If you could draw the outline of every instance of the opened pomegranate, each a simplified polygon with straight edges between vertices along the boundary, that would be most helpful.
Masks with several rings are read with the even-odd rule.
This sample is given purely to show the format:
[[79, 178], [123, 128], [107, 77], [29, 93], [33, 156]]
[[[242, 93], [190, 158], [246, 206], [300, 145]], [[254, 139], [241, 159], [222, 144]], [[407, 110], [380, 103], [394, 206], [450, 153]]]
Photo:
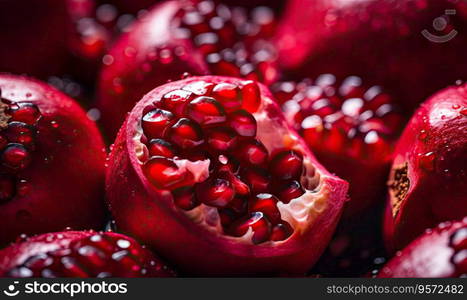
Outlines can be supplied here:
[[35, 277], [53, 278], [58, 277], [97, 277], [101, 278], [108, 277], [171, 277], [176, 274], [150, 252], [131, 238], [124, 235], [110, 232], [77, 231], [60, 232], [43, 234], [22, 240], [0, 251], [0, 277], [28, 278]]
[[461, 33], [467, 26], [467, 2], [460, 0], [441, 0], [435, 1], [417, 0], [290, 0], [276, 38], [280, 64], [289, 71], [289, 75], [301, 78], [330, 72], [338, 76], [353, 74], [373, 80], [370, 84], [381, 84], [395, 95], [395, 99], [410, 112], [432, 93], [451, 84], [458, 80], [467, 78], [466, 40]]
[[270, 36], [275, 23], [272, 14], [264, 7], [252, 12], [253, 17], [250, 21], [242, 10], [233, 10], [222, 4], [216, 4], [211, 1], [187, 1], [167, 1], [157, 5], [133, 25], [131, 31], [120, 38], [105, 57], [99, 85], [98, 105], [103, 113], [103, 124], [109, 135], [115, 135], [122, 122], [137, 100], [156, 86], [165, 83], [169, 80], [179, 80], [183, 74], [202, 75], [209, 74], [239, 76], [268, 83], [276, 78], [277, 72], [274, 66], [274, 57], [271, 45], [262, 39]]
[[432, 278], [455, 277], [465, 277], [467, 274], [467, 217], [461, 221], [440, 223], [435, 229], [429, 229], [422, 235], [412, 242], [405, 248], [401, 251], [397, 252], [396, 256], [387, 263], [380, 271], [378, 277], [421, 277]]
[[129, 233], [148, 244], [189, 274], [220, 275], [293, 273], [304, 274], [320, 255], [335, 227], [347, 194], [347, 183], [327, 172], [315, 159], [299, 136], [286, 122], [268, 90], [256, 82], [226, 77], [206, 76], [191, 78], [163, 85], [148, 93], [135, 107], [120, 130], [109, 160], [106, 189], [111, 210], [119, 229]]
[[66, 13], [66, 8], [65, 1], [61, 0], [31, 0], [27, 1], [7, 0], [2, 0], [0, 3], [0, 39], [1, 43], [0, 52], [0, 72], [6, 72], [23, 73], [44, 78], [55, 73], [62, 71], [67, 56], [66, 42], [67, 28], [69, 20]]
[[317, 77], [314, 81], [307, 79], [298, 83], [292, 82], [281, 82], [272, 86], [272, 90], [282, 107], [287, 120], [300, 134], [319, 160], [326, 168], [350, 182], [350, 200], [347, 204], [344, 215], [349, 216], [360, 214], [371, 206], [384, 199], [385, 184], [391, 160], [393, 145], [400, 131], [402, 119], [390, 96], [378, 86], [367, 87], [359, 77], [351, 76], [341, 80], [330, 74], [325, 74]]
[[0, 233], [0, 244], [8, 243], [22, 233], [30, 234], [61, 230], [68, 226], [75, 228], [96, 228], [103, 224], [104, 211], [103, 193], [105, 150], [101, 137], [94, 123], [88, 119], [85, 112], [71, 99], [46, 84], [28, 78], [10, 75], [0, 75], [0, 225], [3, 229]]
[[467, 215], [467, 199], [465, 191], [467, 190], [467, 135], [467, 84], [451, 87], [439, 92], [427, 100], [416, 112], [407, 126], [396, 148], [389, 181], [389, 204], [386, 222], [387, 239], [396, 249], [400, 249], [423, 232], [426, 228], [430, 228], [443, 221], [459, 219]]

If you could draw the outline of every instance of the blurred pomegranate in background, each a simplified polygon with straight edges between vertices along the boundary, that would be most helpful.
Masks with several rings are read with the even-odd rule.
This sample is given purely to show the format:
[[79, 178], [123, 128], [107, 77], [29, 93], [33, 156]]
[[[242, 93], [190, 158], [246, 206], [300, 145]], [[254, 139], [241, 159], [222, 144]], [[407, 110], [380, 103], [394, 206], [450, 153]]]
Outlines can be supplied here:
[[288, 75], [293, 78], [315, 77], [323, 73], [332, 73], [339, 77], [354, 74], [370, 80], [369, 84], [379, 84], [385, 87], [406, 110], [408, 115], [429, 95], [441, 88], [467, 78], [467, 65], [465, 29], [467, 25], [467, 2], [460, 0], [442, 0], [436, 1], [416, 0], [290, 0], [281, 25], [275, 38], [281, 66], [288, 71]]
[[409, 277], [422, 278], [465, 277], [467, 274], [467, 217], [461, 221], [455, 222], [446, 222], [439, 224], [435, 229], [429, 229], [422, 235], [412, 242], [405, 248], [401, 251], [397, 252], [395, 257], [390, 260], [379, 272], [378, 277], [393, 278]]
[[467, 215], [467, 84], [447, 88], [435, 94], [420, 106], [406, 127], [397, 144], [389, 180], [389, 198], [385, 226], [386, 236], [390, 248], [401, 249], [426, 229], [432, 227], [441, 222], [449, 220], [458, 220]]
[[188, 1], [166, 1], [154, 7], [133, 26], [131, 31], [123, 35], [104, 58], [104, 65], [100, 78], [98, 96], [98, 105], [103, 114], [103, 124], [109, 135], [113, 136], [136, 101], [153, 88], [170, 80], [179, 79], [185, 73], [196, 75], [210, 74], [236, 76], [271, 84], [277, 77], [277, 70], [274, 65], [275, 53], [266, 39], [272, 35], [275, 23], [272, 13], [267, 13], [267, 7], [251, 11], [253, 16], [250, 20], [243, 10], [232, 9], [222, 4], [217, 4], [212, 1]]
[[27, 1], [7, 0], [0, 0], [0, 72], [10, 72], [18, 74], [25, 74], [42, 78], [62, 72], [67, 58], [67, 30], [69, 23], [66, 7], [66, 2], [62, 0], [31, 0]]

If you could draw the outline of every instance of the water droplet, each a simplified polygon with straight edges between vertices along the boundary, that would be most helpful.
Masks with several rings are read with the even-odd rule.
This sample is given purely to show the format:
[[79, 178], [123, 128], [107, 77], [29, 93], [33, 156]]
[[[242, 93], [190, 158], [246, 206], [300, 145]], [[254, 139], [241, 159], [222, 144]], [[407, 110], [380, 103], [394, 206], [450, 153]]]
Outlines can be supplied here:
[[430, 152], [420, 155], [419, 161], [420, 167], [428, 171], [432, 171], [434, 168], [435, 153], [433, 152]]

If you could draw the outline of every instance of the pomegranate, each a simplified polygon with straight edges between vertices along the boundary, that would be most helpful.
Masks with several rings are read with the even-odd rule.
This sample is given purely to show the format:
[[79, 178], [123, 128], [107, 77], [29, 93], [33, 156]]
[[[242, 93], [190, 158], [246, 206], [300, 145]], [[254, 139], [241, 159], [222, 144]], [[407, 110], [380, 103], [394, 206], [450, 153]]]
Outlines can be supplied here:
[[0, 251], [0, 277], [28, 278], [35, 277], [53, 278], [58, 277], [97, 277], [101, 278], [108, 277], [171, 277], [176, 274], [150, 252], [131, 238], [121, 234], [110, 232], [76, 231], [66, 231], [64, 232], [47, 233], [22, 240]]
[[43, 78], [61, 71], [67, 57], [66, 40], [68, 21], [65, 2], [61, 0], [31, 0], [27, 1], [7, 0], [2, 0], [0, 3], [0, 39], [1, 43], [0, 52], [0, 70], [4, 72], [25, 73]]
[[425, 233], [412, 242], [405, 248], [401, 251], [397, 252], [396, 256], [387, 263], [379, 272], [378, 277], [419, 277], [432, 278], [455, 277], [465, 277], [467, 274], [467, 217], [461, 221], [455, 222], [446, 222], [442, 223], [435, 228], [427, 230]]
[[282, 107], [287, 120], [300, 134], [322, 164], [331, 171], [350, 182], [350, 201], [348, 202], [344, 213], [346, 217], [360, 214], [384, 198], [385, 184], [391, 161], [393, 146], [400, 130], [402, 118], [391, 97], [378, 86], [367, 87], [358, 76], [351, 76], [341, 80], [330, 74], [324, 74], [317, 77], [314, 81], [306, 79], [298, 83], [288, 81], [274, 84], [272, 90]]
[[0, 75], [0, 227], [4, 229], [0, 234], [0, 244], [8, 243], [22, 233], [29, 234], [60, 230], [68, 226], [75, 228], [96, 228], [103, 224], [105, 206], [102, 199], [103, 193], [105, 150], [103, 142], [95, 124], [88, 119], [85, 112], [71, 99], [46, 84], [28, 78], [10, 75]]
[[386, 230], [387, 238], [396, 250], [402, 248], [426, 229], [430, 228], [443, 221], [459, 219], [467, 215], [467, 198], [465, 192], [467, 188], [467, 137], [465, 133], [467, 129], [467, 84], [459, 86], [450, 87], [437, 93], [424, 102], [411, 119], [403, 133], [396, 148], [389, 181], [389, 204], [386, 222]]
[[274, 54], [270, 44], [265, 42], [265, 38], [271, 36], [275, 23], [271, 13], [266, 12], [264, 7], [253, 13], [253, 19], [249, 20], [243, 11], [231, 9], [222, 4], [216, 4], [211, 1], [167, 1], [157, 5], [135, 23], [131, 31], [121, 37], [104, 58], [104, 64], [100, 78], [98, 97], [98, 105], [103, 113], [103, 124], [109, 135], [115, 135], [127, 113], [142, 96], [156, 86], [165, 83], [169, 80], [178, 79], [184, 74], [201, 75], [209, 74], [239, 76], [268, 83], [272, 82], [277, 77], [277, 71], [274, 65]]
[[395, 95], [396, 99], [410, 112], [432, 93], [458, 80], [467, 78], [467, 58], [465, 51], [467, 44], [461, 33], [467, 26], [467, 2], [460, 0], [441, 0], [437, 1], [417, 0], [290, 0], [275, 40], [278, 48], [279, 62], [292, 76], [313, 77], [329, 72], [339, 76], [353, 74], [373, 80], [370, 84], [381, 84]]
[[253, 81], [226, 77], [202, 76], [168, 83], [153, 90], [137, 103], [120, 130], [110, 156], [106, 184], [107, 198], [118, 228], [133, 235], [172, 261], [187, 274], [217, 275], [262, 274], [304, 274], [318, 258], [331, 236], [346, 198], [347, 183], [326, 171], [315, 159], [302, 140], [287, 123], [267, 88]]

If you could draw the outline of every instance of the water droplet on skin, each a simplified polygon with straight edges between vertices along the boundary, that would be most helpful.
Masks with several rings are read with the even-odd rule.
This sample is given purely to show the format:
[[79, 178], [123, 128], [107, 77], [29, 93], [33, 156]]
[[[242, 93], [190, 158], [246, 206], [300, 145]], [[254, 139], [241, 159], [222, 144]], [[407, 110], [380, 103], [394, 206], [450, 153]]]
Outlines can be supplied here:
[[17, 192], [19, 196], [26, 196], [30, 191], [32, 186], [26, 180], [22, 179], [23, 180], [20, 180], [17, 186]]
[[419, 136], [418, 135], [419, 140], [422, 140], [420, 141], [426, 140], [426, 139], [428, 135], [426, 130], [421, 130]]
[[460, 107], [461, 106], [457, 104], [453, 104], [452, 107], [454, 109], [459, 109]]
[[53, 128], [58, 128], [59, 126], [59, 124], [55, 121], [51, 121], [50, 123]]
[[428, 171], [432, 171], [434, 168], [435, 153], [433, 152], [430, 152], [420, 155], [419, 161], [420, 167]]

